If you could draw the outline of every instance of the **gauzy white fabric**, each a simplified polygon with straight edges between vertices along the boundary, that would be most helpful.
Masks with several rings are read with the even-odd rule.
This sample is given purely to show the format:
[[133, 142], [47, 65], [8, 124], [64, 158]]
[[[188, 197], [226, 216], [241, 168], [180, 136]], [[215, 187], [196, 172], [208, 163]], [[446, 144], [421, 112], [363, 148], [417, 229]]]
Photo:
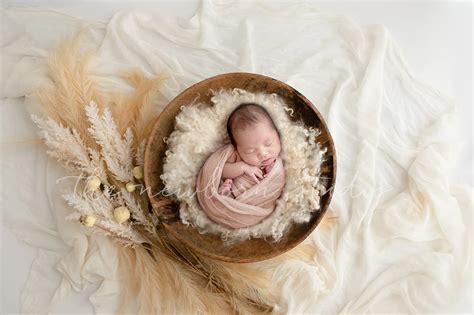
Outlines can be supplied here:
[[336, 145], [338, 174], [333, 198], [327, 217], [336, 217], [321, 224], [308, 239], [317, 249], [313, 261], [287, 261], [277, 268], [273, 281], [282, 291], [276, 311], [292, 313], [449, 312], [459, 297], [470, 294], [471, 264], [472, 201], [470, 188], [453, 186], [448, 181], [449, 168], [455, 159], [459, 143], [453, 106], [450, 101], [414, 79], [389, 33], [382, 25], [363, 29], [346, 18], [323, 12], [308, 4], [296, 4], [204, 1], [192, 19], [166, 18], [151, 10], [119, 12], [106, 24], [90, 23], [56, 13], [30, 10], [9, 10], [5, 12], [2, 34], [2, 115], [2, 174], [5, 185], [2, 194], [4, 224], [23, 240], [39, 249], [22, 296], [23, 312], [59, 311], [71, 292], [89, 289], [90, 284], [101, 285], [89, 298], [96, 312], [113, 312], [121, 288], [118, 283], [116, 247], [106, 238], [87, 235], [82, 227], [63, 219], [70, 211], [58, 196], [65, 181], [55, 182], [64, 175], [55, 162], [46, 158], [44, 146], [26, 140], [35, 138], [35, 128], [28, 118], [33, 107], [22, 99], [48, 80], [44, 73], [46, 56], [60, 39], [70, 35], [82, 25], [90, 24], [89, 41], [99, 49], [92, 70], [104, 88], [128, 88], [116, 77], [120, 70], [140, 67], [150, 76], [165, 72], [169, 78], [161, 89], [161, 107], [191, 84], [217, 74], [236, 71], [254, 72], [270, 76], [290, 84], [306, 96], [318, 107], [328, 124]]

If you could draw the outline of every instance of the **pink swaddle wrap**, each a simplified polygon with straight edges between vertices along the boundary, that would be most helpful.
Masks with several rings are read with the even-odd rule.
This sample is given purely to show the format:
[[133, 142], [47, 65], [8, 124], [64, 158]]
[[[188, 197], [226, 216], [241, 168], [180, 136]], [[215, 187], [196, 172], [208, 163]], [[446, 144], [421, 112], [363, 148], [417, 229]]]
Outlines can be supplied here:
[[206, 161], [199, 173], [196, 184], [196, 191], [198, 200], [202, 208], [209, 218], [215, 222], [230, 228], [241, 228], [251, 226], [257, 224], [272, 213], [275, 208], [277, 199], [279, 198], [285, 185], [285, 174], [281, 158], [277, 158], [273, 167], [269, 173], [259, 183], [255, 183], [249, 176], [243, 175], [238, 177], [233, 180], [232, 191], [235, 198], [217, 194], [220, 183], [223, 170], [225, 163], [236, 150], [230, 143], [222, 147], [212, 154]]

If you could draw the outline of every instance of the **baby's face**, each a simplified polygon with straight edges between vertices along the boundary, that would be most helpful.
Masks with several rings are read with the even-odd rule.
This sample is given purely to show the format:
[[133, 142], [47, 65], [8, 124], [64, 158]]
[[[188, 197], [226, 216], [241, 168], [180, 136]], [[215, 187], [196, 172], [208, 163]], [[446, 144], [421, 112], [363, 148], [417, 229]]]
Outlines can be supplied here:
[[236, 148], [243, 161], [251, 165], [261, 167], [269, 165], [279, 156], [281, 149], [281, 145], [279, 136], [277, 132], [273, 127], [269, 121], [262, 121], [242, 129], [238, 129], [233, 133], [236, 144]]

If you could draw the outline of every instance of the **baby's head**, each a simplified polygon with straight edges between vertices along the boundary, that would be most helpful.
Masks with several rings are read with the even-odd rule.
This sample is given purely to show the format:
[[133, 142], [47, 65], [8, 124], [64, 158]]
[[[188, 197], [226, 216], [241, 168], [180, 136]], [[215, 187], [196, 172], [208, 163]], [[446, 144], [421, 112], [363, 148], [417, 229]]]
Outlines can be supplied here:
[[230, 115], [227, 122], [227, 130], [231, 141], [244, 162], [248, 164], [260, 167], [271, 164], [279, 155], [281, 150], [280, 135], [273, 121], [265, 108], [254, 103], [245, 103], [239, 105]]

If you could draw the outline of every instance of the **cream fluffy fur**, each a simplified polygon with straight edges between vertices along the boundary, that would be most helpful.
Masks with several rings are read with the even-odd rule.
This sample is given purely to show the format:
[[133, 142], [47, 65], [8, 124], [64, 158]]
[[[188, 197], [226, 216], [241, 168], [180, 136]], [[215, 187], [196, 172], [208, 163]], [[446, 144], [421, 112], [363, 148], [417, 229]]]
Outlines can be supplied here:
[[[183, 223], [195, 226], [203, 233], [220, 234], [222, 238], [228, 242], [240, 241], [251, 238], [270, 237], [277, 242], [292, 222], [299, 223], [308, 222], [311, 213], [320, 209], [319, 198], [324, 189], [319, 179], [320, 167], [325, 151], [314, 141], [319, 132], [312, 128], [307, 128], [301, 123], [290, 122], [287, 112], [293, 112], [277, 94], [251, 93], [241, 89], [222, 90], [213, 92], [212, 105], [200, 104], [189, 106], [183, 106], [175, 122], [175, 130], [167, 140], [168, 148], [161, 177], [165, 184], [166, 193], [175, 196], [180, 203], [180, 216]], [[286, 173], [286, 185], [273, 213], [259, 224], [247, 228], [229, 229], [211, 221], [201, 209], [195, 194], [195, 183], [199, 170], [211, 153], [229, 141], [226, 129], [227, 117], [235, 107], [244, 102], [254, 102], [266, 108], [281, 134], [282, 151], [281, 155]]]

